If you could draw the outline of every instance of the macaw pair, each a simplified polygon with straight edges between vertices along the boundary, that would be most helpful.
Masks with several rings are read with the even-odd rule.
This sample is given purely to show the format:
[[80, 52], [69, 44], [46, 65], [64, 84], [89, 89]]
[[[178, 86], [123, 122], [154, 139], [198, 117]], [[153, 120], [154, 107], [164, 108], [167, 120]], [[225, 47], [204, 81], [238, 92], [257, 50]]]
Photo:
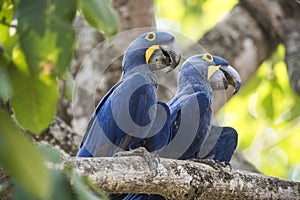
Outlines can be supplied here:
[[[238, 73], [223, 59], [217, 56], [202, 54], [188, 58], [182, 65], [179, 72], [177, 93], [173, 99], [166, 104], [157, 100], [156, 91], [157, 84], [153, 71], [169, 67], [174, 70], [181, 60], [180, 49], [174, 36], [165, 32], [157, 31], [143, 34], [134, 40], [128, 47], [124, 55], [122, 66], [123, 72], [120, 82], [111, 88], [101, 100], [97, 106], [89, 122], [88, 127], [77, 156], [84, 157], [112, 156], [122, 150], [128, 151], [144, 146], [148, 151], [157, 153], [162, 157], [179, 159], [204, 158], [211, 158], [217, 161], [229, 163], [237, 144], [237, 133], [233, 128], [212, 126], [212, 96], [213, 90], [227, 89], [228, 85], [232, 85], [235, 89], [235, 93], [239, 90], [241, 81]], [[130, 194], [124, 199], [164, 199], [156, 195]]]
[[[208, 54], [202, 54], [190, 57], [183, 63], [179, 71], [177, 92], [174, 98], [170, 100], [167, 104], [170, 110], [171, 132], [170, 143], [159, 153], [163, 157], [185, 159], [212, 159], [218, 162], [222, 162], [229, 163], [237, 145], [238, 136], [236, 130], [230, 127], [221, 127], [212, 125], [212, 96], [213, 90], [219, 90], [226, 89], [230, 83], [234, 88], [234, 94], [240, 89], [241, 81], [238, 73], [223, 59], [217, 56], [213, 56]], [[165, 198], [160, 195], [154, 194], [129, 194], [121, 198], [124, 200], [164, 200]], [[143, 145], [154, 143], [154, 138], [149, 137]]]

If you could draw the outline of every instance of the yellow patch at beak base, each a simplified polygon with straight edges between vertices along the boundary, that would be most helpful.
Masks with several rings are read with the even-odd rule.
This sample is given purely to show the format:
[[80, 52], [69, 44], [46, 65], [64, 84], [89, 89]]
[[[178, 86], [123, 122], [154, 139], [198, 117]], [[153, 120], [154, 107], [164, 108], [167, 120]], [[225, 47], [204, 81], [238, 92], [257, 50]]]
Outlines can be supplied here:
[[145, 56], [146, 63], [148, 64], [149, 60], [152, 55], [154, 51], [160, 48], [159, 45], [154, 45], [150, 46], [146, 51]]
[[207, 77], [208, 81], [214, 73], [218, 70], [219, 70], [221, 66], [219, 65], [220, 66], [211, 65], [208, 67], [208, 72]]

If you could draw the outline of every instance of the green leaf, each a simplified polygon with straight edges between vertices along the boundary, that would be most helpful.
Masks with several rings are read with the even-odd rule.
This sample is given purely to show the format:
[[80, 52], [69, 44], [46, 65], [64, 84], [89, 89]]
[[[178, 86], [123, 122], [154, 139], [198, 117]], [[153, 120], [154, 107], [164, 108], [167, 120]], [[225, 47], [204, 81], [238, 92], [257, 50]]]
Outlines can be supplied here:
[[38, 200], [38, 198], [31, 194], [26, 191], [26, 189], [16, 181], [14, 181], [13, 194], [13, 199], [16, 200]]
[[[51, 186], [51, 197], [48, 199], [59, 200], [70, 200], [74, 199], [72, 196], [73, 191], [69, 181], [64, 175], [63, 173], [57, 170], [51, 170], [52, 185]], [[14, 181], [14, 188], [13, 192], [14, 200], [37, 200], [39, 199], [29, 193], [16, 181]]]
[[61, 172], [57, 170], [52, 170], [51, 172], [51, 176], [53, 180], [52, 191], [51, 199], [55, 200], [57, 199], [66, 200], [70, 200], [74, 199], [73, 194], [73, 190], [71, 185], [67, 177]]
[[12, 120], [8, 113], [0, 109], [0, 164], [4, 167], [6, 171], [10, 172], [11, 176], [17, 180], [29, 193], [37, 197], [44, 199], [48, 198], [50, 193], [49, 187], [51, 183], [49, 173], [44, 165], [44, 161], [41, 155], [34, 147], [31, 143], [29, 143], [23, 134], [16, 126]]
[[111, 5], [111, 1], [109, 0], [78, 0], [79, 2], [79, 6], [85, 18], [89, 23], [91, 25], [98, 30], [102, 30], [107, 36], [111, 36], [117, 33], [119, 28], [119, 19], [116, 13], [112, 7]]
[[70, 176], [70, 177], [74, 186], [74, 190], [77, 195], [77, 199], [80, 200], [103, 200], [107, 198], [104, 198], [98, 197], [89, 191], [87, 186], [86, 186], [78, 175], [76, 175], [72, 170]]
[[58, 163], [62, 162], [62, 158], [61, 155], [58, 150], [53, 148], [49, 146], [43, 145], [38, 145], [37, 147], [39, 151], [43, 154], [45, 159], [48, 161], [49, 161], [53, 163]]
[[31, 73], [56, 76], [65, 73], [71, 59], [74, 49], [75, 35], [72, 24], [76, 11], [76, 1], [72, 0], [67, 0], [63, 1], [59, 0], [20, 0], [17, 6], [18, 31], [21, 47], [25, 55], [27, 63]]
[[106, 192], [104, 192], [100, 189], [87, 177], [81, 177], [81, 179], [85, 186], [87, 186], [89, 189], [90, 190], [100, 198], [100, 199], [105, 200], [109, 200], [109, 199], [105, 193]]
[[55, 114], [56, 109], [56, 105], [59, 97], [59, 93], [58, 84], [55, 82], [48, 81], [43, 81], [40, 79], [13, 66], [10, 66], [10, 74], [14, 92], [11, 101], [15, 116], [19, 124], [26, 129], [38, 134], [48, 127], [52, 120]]

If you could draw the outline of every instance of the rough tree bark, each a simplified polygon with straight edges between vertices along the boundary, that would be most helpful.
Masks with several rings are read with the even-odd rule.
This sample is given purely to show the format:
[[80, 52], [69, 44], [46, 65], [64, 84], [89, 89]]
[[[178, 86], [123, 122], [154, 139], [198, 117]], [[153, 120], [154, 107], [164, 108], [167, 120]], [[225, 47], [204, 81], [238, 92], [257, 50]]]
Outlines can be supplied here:
[[152, 171], [146, 168], [147, 164], [143, 158], [138, 156], [122, 157], [80, 158], [71, 158], [65, 161], [64, 165], [71, 165], [75, 166], [76, 171], [79, 175], [88, 177], [100, 188], [110, 193], [140, 193], [159, 194], [164, 196], [169, 199], [291, 199], [299, 199], [300, 195], [300, 183], [277, 178], [264, 176], [259, 174], [234, 170], [230, 171], [229, 168], [215, 169], [208, 165], [190, 161], [184, 161], [168, 159], [162, 159], [158, 167], [158, 172], [155, 177]]
[[138, 4], [136, 0], [114, 0], [113, 3], [114, 8], [116, 9], [118, 13], [121, 20], [121, 28], [120, 26], [121, 31], [124, 31], [129, 30], [135, 28], [151, 27], [155, 27], [154, 11], [153, 6], [153, 0], [139, 0]]
[[[213, 54], [220, 55], [229, 61], [240, 73], [243, 85], [246, 85], [249, 80], [255, 75], [257, 69], [261, 63], [270, 57], [280, 42], [283, 43], [286, 49], [286, 62], [288, 69], [291, 85], [300, 96], [300, 85], [299, 76], [300, 72], [299, 59], [300, 39], [300, 26], [299, 22], [300, 18], [300, 4], [293, 0], [264, 0], [260, 1], [252, 0], [240, 0], [239, 4], [220, 22], [212, 29], [205, 34], [198, 42], [201, 44]], [[215, 110], [218, 110], [225, 102], [219, 96], [215, 99], [220, 99], [222, 100], [216, 102]], [[232, 91], [227, 92], [228, 99], [231, 97]]]
[[280, 24], [283, 28], [283, 32], [282, 41], [286, 48], [285, 61], [287, 65], [288, 69], [289, 79], [292, 86], [298, 95], [300, 96], [300, 81], [299, 77], [300, 71], [300, 43], [300, 3], [299, 1], [289, 2], [281, 1], [280, 3], [283, 10], [285, 14], [283, 18], [281, 18]]

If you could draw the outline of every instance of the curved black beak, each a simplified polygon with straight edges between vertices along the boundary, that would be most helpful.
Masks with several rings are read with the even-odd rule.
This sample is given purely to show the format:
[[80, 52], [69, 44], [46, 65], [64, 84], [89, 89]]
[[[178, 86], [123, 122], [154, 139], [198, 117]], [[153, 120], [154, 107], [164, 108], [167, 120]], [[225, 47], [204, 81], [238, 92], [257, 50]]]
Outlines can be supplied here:
[[166, 65], [170, 67], [170, 68], [166, 73], [166, 74], [172, 71], [179, 65], [181, 58], [181, 48], [178, 43], [174, 40], [173, 41], [167, 44], [161, 45], [160, 44], [160, 48], [164, 55], [164, 61]]
[[233, 95], [237, 93], [239, 90], [241, 86], [241, 79], [239, 74], [233, 67], [229, 65], [224, 65], [226, 66], [221, 66], [220, 69], [224, 74], [230, 86], [231, 84], [234, 88], [234, 90]]

